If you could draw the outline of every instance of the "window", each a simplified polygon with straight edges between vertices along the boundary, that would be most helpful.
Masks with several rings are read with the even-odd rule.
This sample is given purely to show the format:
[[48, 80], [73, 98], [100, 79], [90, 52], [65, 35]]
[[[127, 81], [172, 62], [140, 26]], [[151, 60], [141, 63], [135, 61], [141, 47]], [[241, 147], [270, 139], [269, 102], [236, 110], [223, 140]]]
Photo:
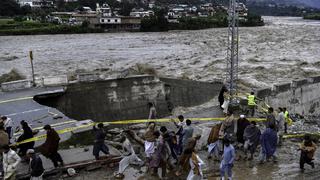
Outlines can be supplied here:
[[108, 22], [110, 22], [110, 19], [108, 19]]
[[115, 19], [115, 22], [117, 22], [117, 19]]
[[101, 19], [102, 24], [104, 21], [104, 19]]

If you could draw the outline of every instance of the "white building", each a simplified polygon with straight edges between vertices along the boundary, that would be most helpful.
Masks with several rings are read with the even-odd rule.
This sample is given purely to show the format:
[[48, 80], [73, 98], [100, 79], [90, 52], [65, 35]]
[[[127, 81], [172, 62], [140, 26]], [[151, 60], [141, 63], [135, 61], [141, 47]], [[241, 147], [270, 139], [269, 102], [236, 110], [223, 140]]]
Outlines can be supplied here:
[[96, 7], [96, 12], [97, 14], [101, 14], [102, 17], [111, 17], [112, 15], [112, 11], [109, 5], [107, 4], [103, 4], [101, 8], [100, 6], [97, 2], [96, 6], [97, 8]]
[[26, 6], [26, 5], [31, 7], [33, 8], [48, 7], [53, 7], [54, 4], [52, 0], [17, 0], [17, 3], [21, 6]]
[[133, 17], [141, 17], [139, 18], [144, 17], [149, 17], [154, 15], [154, 11], [149, 10], [147, 11], [134, 11], [130, 12], [130, 16]]

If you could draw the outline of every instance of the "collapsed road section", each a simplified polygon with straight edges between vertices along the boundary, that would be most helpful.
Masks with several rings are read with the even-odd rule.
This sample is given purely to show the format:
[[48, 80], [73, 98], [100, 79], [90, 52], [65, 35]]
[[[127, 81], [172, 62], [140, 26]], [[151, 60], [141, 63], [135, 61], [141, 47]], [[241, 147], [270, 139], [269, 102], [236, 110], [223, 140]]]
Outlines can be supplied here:
[[35, 96], [35, 100], [39, 103], [47, 106], [55, 108], [62, 112], [69, 117], [79, 120], [91, 119], [95, 121], [108, 121], [117, 120], [138, 119], [147, 118], [149, 114], [148, 102], [152, 102], [156, 107], [157, 113], [157, 118], [168, 116], [174, 108], [179, 106], [188, 107], [199, 105], [204, 103], [217, 96], [222, 86], [222, 82], [211, 82], [213, 83], [177, 79], [163, 78], [159, 78], [152, 76], [138, 76], [122, 79], [115, 79], [99, 81], [73, 83], [66, 86], [66, 92], [57, 96]]

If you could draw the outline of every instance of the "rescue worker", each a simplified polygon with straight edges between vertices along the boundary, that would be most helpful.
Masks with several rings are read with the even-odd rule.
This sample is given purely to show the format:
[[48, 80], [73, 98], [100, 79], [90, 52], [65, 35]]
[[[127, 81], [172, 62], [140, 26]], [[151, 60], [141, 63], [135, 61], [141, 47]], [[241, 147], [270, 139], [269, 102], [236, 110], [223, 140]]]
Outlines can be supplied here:
[[247, 115], [251, 115], [251, 117], [253, 117], [255, 113], [256, 103], [256, 99], [253, 91], [252, 93], [251, 91], [250, 96], [249, 94], [247, 98], [248, 102], [248, 108]]
[[287, 128], [289, 120], [290, 122], [289, 117], [289, 113], [286, 108], [285, 106], [283, 109], [285, 121], [284, 128], [284, 133], [287, 133]]

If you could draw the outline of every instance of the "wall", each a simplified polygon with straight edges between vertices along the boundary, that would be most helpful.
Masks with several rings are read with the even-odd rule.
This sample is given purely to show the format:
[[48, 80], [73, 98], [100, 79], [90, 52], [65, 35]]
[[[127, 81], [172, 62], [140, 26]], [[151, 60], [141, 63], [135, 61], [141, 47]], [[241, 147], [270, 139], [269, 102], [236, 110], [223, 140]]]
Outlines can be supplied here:
[[312, 77], [307, 79], [297, 80], [289, 83], [274, 85], [273, 88], [267, 88], [261, 89], [257, 91], [257, 96], [263, 99], [271, 106], [275, 108], [282, 107], [287, 107], [290, 112], [294, 113], [298, 113], [304, 115], [319, 114], [320, 106], [320, 76]]
[[129, 78], [108, 80], [104, 81], [86, 82], [73, 83], [68, 85], [65, 94], [57, 97], [39, 98], [35, 97], [35, 100], [42, 104], [56, 108], [69, 117], [78, 120], [91, 119], [95, 121], [103, 121], [127, 119], [143, 119], [147, 118], [149, 114], [149, 110], [147, 106], [147, 102], [153, 102], [156, 106], [159, 117], [163, 117], [169, 115], [169, 108], [177, 106], [192, 106], [202, 104], [215, 97], [218, 93], [221, 87], [221, 83], [217, 82], [213, 83], [198, 82], [194, 81], [163, 78], [160, 79], [152, 76], [138, 76]]
[[17, 80], [19, 81], [14, 81], [2, 83], [1, 86], [1, 90], [4, 91], [15, 91], [15, 90], [31, 88], [32, 86], [32, 81], [30, 80]]

